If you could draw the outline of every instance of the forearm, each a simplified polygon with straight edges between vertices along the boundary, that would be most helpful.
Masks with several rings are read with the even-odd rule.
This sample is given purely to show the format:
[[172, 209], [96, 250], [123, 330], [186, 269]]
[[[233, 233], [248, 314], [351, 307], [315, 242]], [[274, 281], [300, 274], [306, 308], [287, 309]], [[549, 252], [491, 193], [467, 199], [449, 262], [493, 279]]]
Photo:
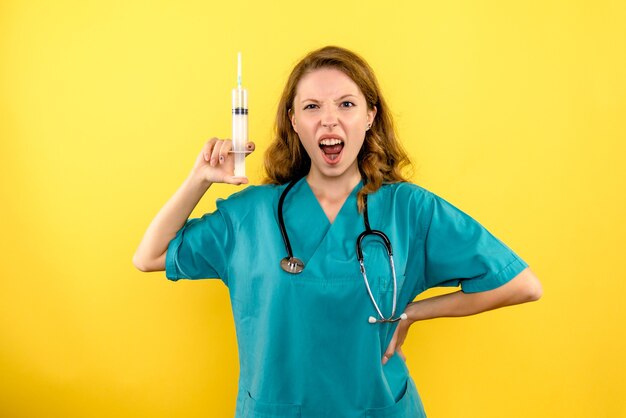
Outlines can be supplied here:
[[157, 214], [148, 227], [133, 258], [134, 266], [143, 271], [156, 271], [165, 269], [165, 254], [169, 243], [184, 224], [202, 197], [211, 185], [211, 183], [190, 175]]
[[539, 281], [528, 267], [509, 282], [493, 290], [474, 293], [465, 293], [459, 291], [414, 302], [408, 305], [405, 311], [410, 322], [441, 317], [452, 317], [467, 316], [502, 307], [537, 300], [542, 296], [542, 290]]

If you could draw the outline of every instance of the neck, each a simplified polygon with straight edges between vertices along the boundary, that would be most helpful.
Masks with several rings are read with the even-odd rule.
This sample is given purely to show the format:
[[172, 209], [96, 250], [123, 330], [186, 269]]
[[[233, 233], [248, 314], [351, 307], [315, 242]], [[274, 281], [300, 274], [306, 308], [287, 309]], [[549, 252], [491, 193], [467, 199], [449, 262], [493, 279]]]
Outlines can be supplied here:
[[330, 201], [343, 201], [354, 189], [361, 179], [361, 175], [356, 164], [353, 169], [348, 170], [340, 176], [336, 177], [326, 176], [317, 170], [311, 169], [306, 178], [311, 189], [318, 198]]

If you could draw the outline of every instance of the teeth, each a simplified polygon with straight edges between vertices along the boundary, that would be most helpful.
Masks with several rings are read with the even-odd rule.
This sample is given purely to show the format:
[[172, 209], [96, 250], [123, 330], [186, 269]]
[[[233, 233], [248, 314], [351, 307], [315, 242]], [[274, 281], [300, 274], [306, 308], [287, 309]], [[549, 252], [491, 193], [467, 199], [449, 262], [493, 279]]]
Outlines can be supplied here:
[[320, 141], [321, 146], [322, 145], [329, 146], [340, 144], [344, 142], [340, 140], [334, 138], [330, 138], [328, 139], [324, 139]]

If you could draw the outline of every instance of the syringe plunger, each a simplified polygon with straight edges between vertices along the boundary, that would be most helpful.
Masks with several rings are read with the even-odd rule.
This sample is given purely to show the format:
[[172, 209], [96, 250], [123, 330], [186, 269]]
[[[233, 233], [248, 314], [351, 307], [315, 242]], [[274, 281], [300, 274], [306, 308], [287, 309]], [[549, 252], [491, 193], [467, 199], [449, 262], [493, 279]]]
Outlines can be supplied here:
[[232, 90], [232, 136], [235, 165], [234, 176], [245, 176], [245, 147], [248, 140], [248, 130], [247, 124], [248, 114], [247, 91], [241, 85], [241, 53], [238, 54], [238, 87]]

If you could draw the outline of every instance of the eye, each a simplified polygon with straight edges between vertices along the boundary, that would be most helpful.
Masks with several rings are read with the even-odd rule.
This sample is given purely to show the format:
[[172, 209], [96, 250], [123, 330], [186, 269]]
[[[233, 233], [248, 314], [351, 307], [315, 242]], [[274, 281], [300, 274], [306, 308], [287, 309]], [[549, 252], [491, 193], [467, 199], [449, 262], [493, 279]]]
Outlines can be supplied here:
[[307, 104], [303, 109], [303, 110], [312, 109], [316, 108], [318, 106], [315, 104]]
[[353, 107], [356, 105], [352, 102], [348, 101], [343, 101], [340, 106], [346, 108]]

